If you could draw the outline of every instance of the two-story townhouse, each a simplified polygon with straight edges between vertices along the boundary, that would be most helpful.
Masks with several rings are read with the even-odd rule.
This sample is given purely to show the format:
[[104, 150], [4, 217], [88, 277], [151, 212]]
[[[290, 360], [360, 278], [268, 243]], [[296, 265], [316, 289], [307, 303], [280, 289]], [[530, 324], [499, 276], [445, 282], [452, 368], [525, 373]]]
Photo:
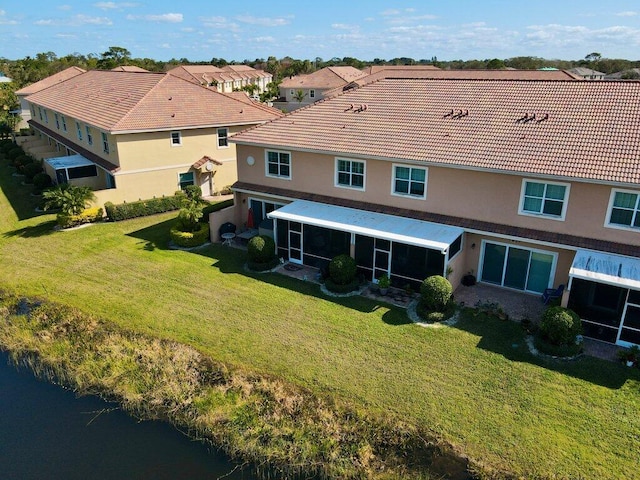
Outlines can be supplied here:
[[37, 135], [57, 147], [58, 154], [49, 153], [45, 159], [45, 168], [57, 182], [65, 182], [93, 187], [99, 204], [109, 201], [116, 203], [173, 194], [177, 190], [193, 184], [201, 186], [205, 196], [213, 194], [232, 184], [237, 179], [235, 146], [229, 142], [231, 136], [242, 130], [281, 116], [280, 112], [262, 105], [252, 105], [165, 73], [114, 71], [89, 71], [30, 95], [28, 100], [34, 116], [29, 123]]
[[184, 79], [214, 89], [221, 93], [228, 93], [239, 90], [248, 85], [255, 85], [259, 94], [266, 90], [266, 86], [274, 80], [272, 74], [264, 71], [255, 69], [247, 65], [227, 65], [223, 67], [217, 67], [213, 65], [181, 65], [170, 70], [167, 72]]
[[472, 271], [479, 281], [539, 296], [546, 288], [567, 285], [563, 301], [580, 313], [588, 336], [623, 345], [640, 344], [640, 123], [640, 82], [452, 80], [385, 78], [239, 134], [232, 140], [238, 145], [237, 222], [249, 215], [265, 228], [271, 220], [279, 256], [305, 265], [324, 266], [334, 255], [348, 252], [371, 281], [386, 273], [397, 286], [415, 285], [431, 274], [447, 275], [456, 287], [464, 275]]

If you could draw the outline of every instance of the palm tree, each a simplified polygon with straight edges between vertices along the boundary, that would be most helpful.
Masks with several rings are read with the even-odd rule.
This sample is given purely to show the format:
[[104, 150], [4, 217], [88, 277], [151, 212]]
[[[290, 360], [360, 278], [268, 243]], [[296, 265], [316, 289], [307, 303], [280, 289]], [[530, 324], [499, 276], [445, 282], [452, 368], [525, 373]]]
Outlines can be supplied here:
[[91, 188], [85, 186], [81, 187], [67, 184], [61, 184], [43, 193], [44, 205], [44, 210], [55, 209], [60, 209], [62, 214], [69, 215], [78, 215], [84, 211], [89, 205], [91, 201], [95, 200], [95, 196]]

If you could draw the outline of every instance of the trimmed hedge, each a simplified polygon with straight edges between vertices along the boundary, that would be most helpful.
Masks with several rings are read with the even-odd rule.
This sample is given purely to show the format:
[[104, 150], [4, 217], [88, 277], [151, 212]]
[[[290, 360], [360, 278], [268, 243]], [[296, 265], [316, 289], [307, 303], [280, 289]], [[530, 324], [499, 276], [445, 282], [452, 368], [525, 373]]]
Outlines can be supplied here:
[[558, 306], [553, 306], [545, 310], [539, 328], [540, 333], [543, 339], [552, 344], [557, 346], [574, 344], [576, 336], [582, 334], [582, 325], [579, 316], [571, 310]]
[[99, 207], [94, 207], [83, 210], [83, 212], [77, 215], [68, 215], [60, 213], [57, 216], [57, 222], [60, 227], [65, 228], [69, 228], [88, 223], [92, 223], [100, 221], [103, 219], [103, 209]]
[[453, 291], [451, 283], [445, 278], [439, 275], [435, 275], [427, 278], [423, 281], [420, 287], [421, 303], [429, 310], [439, 312], [444, 312], [451, 300]]
[[350, 285], [356, 277], [357, 273], [357, 267], [355, 259], [346, 254], [342, 254], [334, 257], [330, 262], [328, 267], [329, 271], [329, 277], [332, 282], [337, 285]]
[[357, 277], [352, 279], [349, 283], [345, 284], [337, 284], [330, 278], [326, 278], [324, 284], [326, 289], [333, 293], [342, 294], [349, 293], [358, 290], [360, 287], [360, 282]]
[[209, 204], [203, 208], [202, 213], [203, 211], [203, 216], [199, 222], [208, 223], [208, 218], [210, 213], [216, 212], [225, 208], [230, 207], [234, 205], [234, 199], [229, 199], [227, 200], [211, 204]]
[[199, 224], [199, 228], [194, 232], [184, 232], [179, 230], [177, 226], [172, 227], [170, 231], [170, 236], [173, 243], [178, 246], [187, 248], [199, 246], [209, 241], [209, 226], [206, 224]]
[[52, 178], [46, 173], [42, 172], [37, 174], [33, 177], [33, 183], [35, 192], [40, 193], [45, 189], [51, 187], [53, 184]]
[[248, 261], [259, 264], [264, 263], [268, 263], [277, 258], [275, 251], [275, 242], [270, 236], [264, 235], [257, 235], [250, 239], [247, 246]]
[[111, 221], [118, 221], [157, 214], [180, 209], [182, 206], [182, 202], [185, 197], [184, 194], [177, 194], [173, 196], [157, 198], [132, 202], [124, 203], [116, 205], [111, 202], [106, 202], [105, 205], [106, 214]]

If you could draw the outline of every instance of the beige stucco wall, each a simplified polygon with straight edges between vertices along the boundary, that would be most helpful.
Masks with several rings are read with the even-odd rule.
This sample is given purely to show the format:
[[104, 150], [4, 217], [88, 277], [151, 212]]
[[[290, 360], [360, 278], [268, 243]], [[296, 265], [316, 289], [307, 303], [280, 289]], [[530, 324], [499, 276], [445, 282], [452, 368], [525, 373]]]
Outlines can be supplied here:
[[[261, 148], [238, 145], [238, 173], [240, 181], [367, 202], [436, 213], [558, 233], [565, 233], [604, 240], [640, 245], [640, 235], [636, 232], [604, 227], [612, 186], [571, 182], [565, 221], [527, 215], [518, 214], [523, 178], [545, 182], [545, 180], [534, 176], [522, 176], [429, 166], [426, 200], [409, 198], [392, 195], [392, 163], [406, 163], [377, 160], [365, 160], [366, 168], [365, 191], [335, 187], [335, 156], [291, 151], [291, 180], [266, 177], [265, 172], [265, 150]], [[250, 167], [245, 160], [250, 155], [255, 158], [255, 164]]]

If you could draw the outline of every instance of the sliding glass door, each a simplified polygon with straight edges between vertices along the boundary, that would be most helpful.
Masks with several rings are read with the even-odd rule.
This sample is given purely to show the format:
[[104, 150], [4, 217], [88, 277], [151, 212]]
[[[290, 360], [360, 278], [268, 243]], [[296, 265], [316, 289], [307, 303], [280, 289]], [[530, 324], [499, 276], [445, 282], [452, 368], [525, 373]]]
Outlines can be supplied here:
[[550, 281], [554, 269], [555, 255], [547, 252], [516, 247], [500, 244], [485, 242], [484, 245], [481, 266], [482, 271], [481, 276], [482, 281], [520, 290], [532, 292], [541, 293], [551, 285]]

